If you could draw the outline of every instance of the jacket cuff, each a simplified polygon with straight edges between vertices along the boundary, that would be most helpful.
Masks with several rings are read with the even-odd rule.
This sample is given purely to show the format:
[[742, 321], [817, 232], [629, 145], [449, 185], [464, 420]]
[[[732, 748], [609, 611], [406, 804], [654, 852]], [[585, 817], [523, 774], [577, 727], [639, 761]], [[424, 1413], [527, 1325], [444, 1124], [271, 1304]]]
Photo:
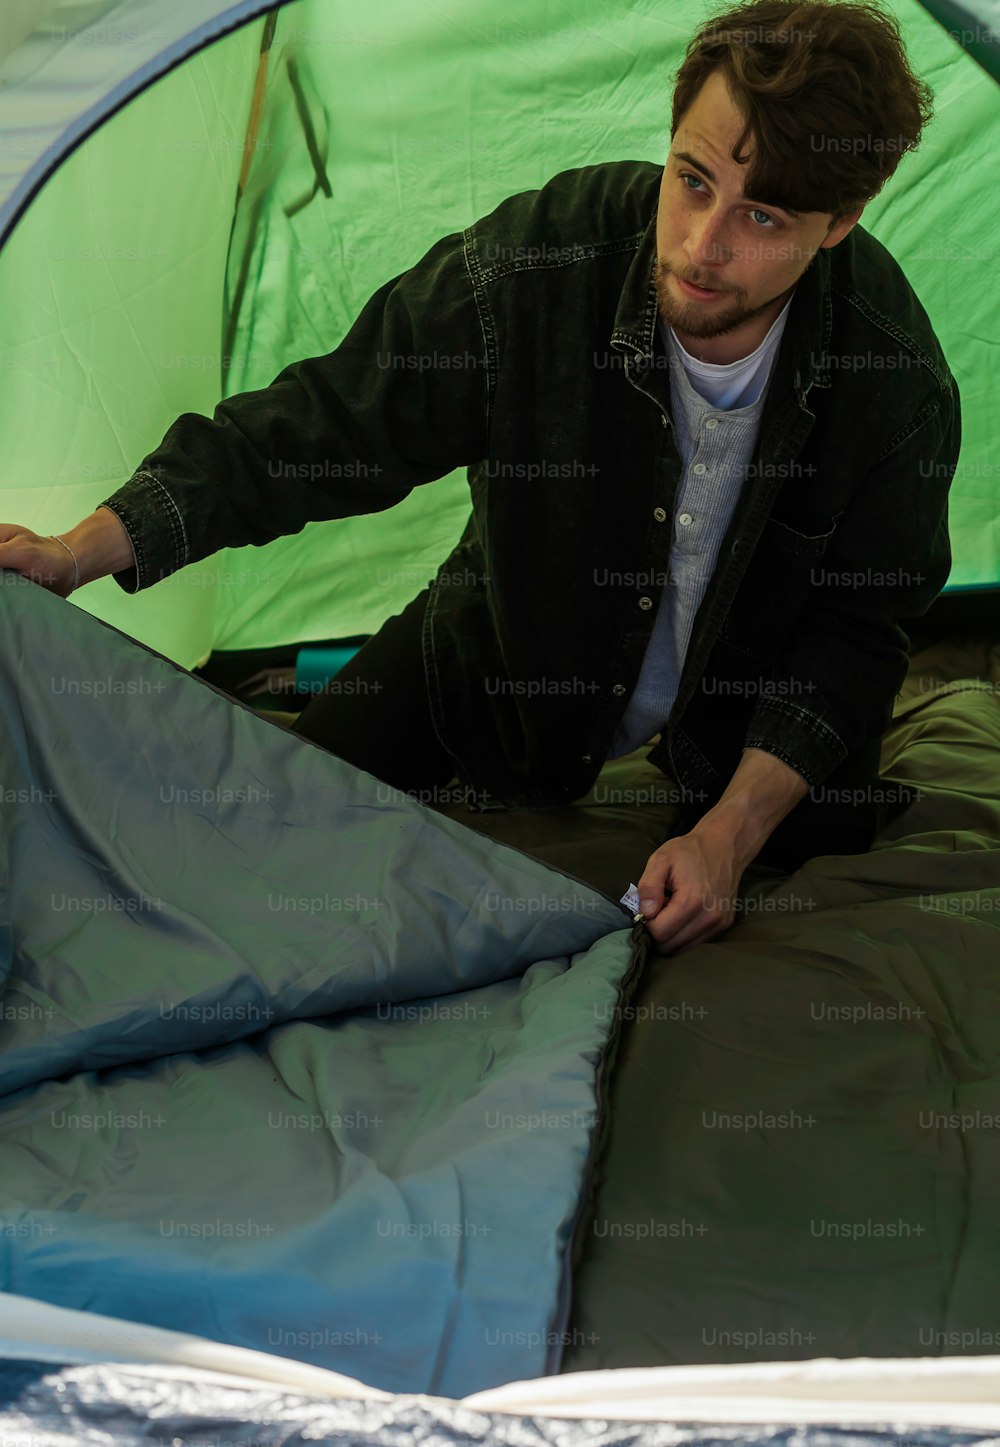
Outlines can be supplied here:
[[818, 787], [848, 755], [849, 750], [843, 738], [829, 722], [814, 711], [781, 698], [770, 698], [758, 704], [750, 720], [744, 742], [745, 748], [756, 748], [773, 754], [801, 774], [810, 788]]
[[98, 505], [106, 507], [118, 517], [130, 539], [137, 565], [110, 575], [126, 593], [135, 593], [170, 575], [187, 564], [189, 556], [188, 541], [182, 515], [167, 489], [152, 473], [140, 470], [115, 493]]

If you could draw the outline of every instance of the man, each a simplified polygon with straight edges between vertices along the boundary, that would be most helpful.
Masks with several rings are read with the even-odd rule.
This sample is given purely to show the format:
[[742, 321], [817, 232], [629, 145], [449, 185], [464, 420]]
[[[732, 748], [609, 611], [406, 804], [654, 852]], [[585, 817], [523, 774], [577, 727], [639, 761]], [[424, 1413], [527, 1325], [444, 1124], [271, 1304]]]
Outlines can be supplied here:
[[[667, 165], [616, 161], [566, 172], [435, 245], [416, 266], [376, 291], [337, 350], [287, 367], [267, 389], [227, 399], [210, 420], [186, 413], [122, 489], [58, 541], [16, 527], [0, 529], [0, 562], [65, 592], [109, 571], [131, 593], [226, 545], [261, 544], [313, 521], [381, 510], [460, 465], [468, 465], [473, 510], [463, 537], [430, 586], [359, 651], [349, 673], [379, 680], [379, 692], [339, 689], [305, 708], [298, 731], [403, 789], [460, 780], [481, 798], [541, 806], [585, 795], [605, 762], [660, 736], [649, 756], [683, 791], [682, 829], [652, 854], [638, 883], [649, 930], [664, 954], [717, 935], [732, 923], [741, 875], [756, 857], [790, 867], [814, 853], [867, 849], [877, 825], [878, 747], [906, 668], [907, 639], [897, 620], [924, 613], [950, 572], [946, 498], [960, 447], [959, 393], [926, 314], [893, 258], [856, 223], [931, 116], [930, 91], [910, 72], [895, 21], [872, 4], [755, 0], [706, 23], [692, 41], [677, 77]], [[309, 483], [317, 459], [337, 464]]]

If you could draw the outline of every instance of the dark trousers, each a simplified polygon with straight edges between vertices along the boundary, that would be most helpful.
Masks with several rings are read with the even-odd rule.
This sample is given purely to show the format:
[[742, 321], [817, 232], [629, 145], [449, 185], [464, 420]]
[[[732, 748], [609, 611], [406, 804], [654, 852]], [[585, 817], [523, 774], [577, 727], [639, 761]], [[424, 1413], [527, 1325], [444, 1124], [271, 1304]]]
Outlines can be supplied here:
[[325, 688], [304, 707], [293, 730], [360, 769], [401, 791], [422, 791], [449, 784], [455, 776], [454, 761], [441, 744], [433, 727], [422, 660], [421, 627], [429, 592], [427, 588], [398, 614], [390, 617]]
[[[430, 590], [425, 589], [397, 615], [392, 615], [331, 682], [306, 705], [294, 727], [295, 731], [394, 788], [423, 797], [435, 788], [449, 785], [456, 776], [453, 761], [436, 736], [431, 718], [421, 651], [421, 627]], [[846, 761], [831, 775], [819, 800], [807, 798], [773, 831], [756, 861], [790, 870], [814, 855], [866, 852], [876, 831], [907, 802], [904, 796], [895, 808], [871, 802], [873, 788], [877, 795], [880, 740], [873, 740], [861, 755]], [[679, 821], [679, 832], [686, 832], [696, 820]]]

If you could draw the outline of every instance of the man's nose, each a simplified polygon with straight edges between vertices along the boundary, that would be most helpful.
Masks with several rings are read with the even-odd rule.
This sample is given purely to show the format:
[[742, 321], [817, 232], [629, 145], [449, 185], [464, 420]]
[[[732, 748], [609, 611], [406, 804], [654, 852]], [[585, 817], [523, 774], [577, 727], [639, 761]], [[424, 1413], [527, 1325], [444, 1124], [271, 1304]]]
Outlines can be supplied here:
[[725, 244], [725, 226], [724, 219], [718, 212], [702, 217], [694, 223], [689, 231], [687, 250], [692, 264], [712, 267], [721, 265], [729, 259]]

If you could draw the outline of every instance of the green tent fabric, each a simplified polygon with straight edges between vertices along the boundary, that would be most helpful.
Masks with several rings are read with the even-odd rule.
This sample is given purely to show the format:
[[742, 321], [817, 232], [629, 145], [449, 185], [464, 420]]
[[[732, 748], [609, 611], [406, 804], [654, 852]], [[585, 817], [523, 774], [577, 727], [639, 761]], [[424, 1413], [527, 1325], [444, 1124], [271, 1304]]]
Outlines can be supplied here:
[[997, 0], [974, 0], [970, 3], [960, 3], [956, 0], [925, 0], [926, 8], [982, 67], [996, 79], [1000, 81], [1000, 5]]
[[[0, 171], [5, 189], [42, 116], [115, 76], [114, 114], [90, 129], [23, 203], [0, 251], [0, 331], [3, 518], [48, 532], [67, 529], [119, 486], [182, 411], [210, 412], [223, 395], [267, 384], [291, 360], [332, 350], [373, 290], [417, 261], [438, 237], [465, 227], [511, 193], [536, 187], [563, 168], [614, 158], [665, 159], [672, 75], [705, 6], [656, 0], [508, 1], [488, 10], [474, 0], [387, 0], [369, 14], [338, 0], [296, 0], [265, 15], [253, 4], [208, 7], [152, 0], [43, 0], [41, 32], [18, 4], [0, 27], [0, 125], [10, 137]], [[992, 454], [1000, 301], [988, 281], [996, 250], [998, 195], [983, 182], [1000, 139], [1000, 92], [986, 70], [989, 0], [972, 30], [911, 0], [893, 0], [913, 62], [936, 92], [936, 119], [861, 220], [900, 261], [932, 319], [963, 394], [963, 450], [952, 493], [953, 590], [1000, 582], [1000, 481]], [[455, 473], [376, 516], [313, 525], [261, 548], [226, 550], [137, 597], [125, 597], [109, 578], [87, 588], [73, 601], [189, 667], [218, 649], [247, 649], [372, 632], [419, 591], [461, 533], [470, 503], [464, 474]]]

